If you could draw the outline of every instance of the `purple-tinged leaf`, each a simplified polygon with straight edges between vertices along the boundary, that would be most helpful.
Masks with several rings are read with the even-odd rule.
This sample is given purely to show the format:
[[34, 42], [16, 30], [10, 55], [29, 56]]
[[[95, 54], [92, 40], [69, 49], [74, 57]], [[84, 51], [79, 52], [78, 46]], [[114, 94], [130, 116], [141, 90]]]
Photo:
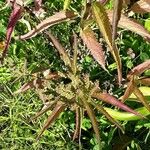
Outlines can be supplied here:
[[[129, 18], [122, 14], [120, 19], [118, 23], [118, 26], [121, 28], [129, 30], [136, 33], [137, 34], [138, 34], [143, 37], [147, 39], [146, 40], [150, 41], [150, 33], [138, 22], [134, 19]], [[112, 15], [113, 15], [112, 11], [107, 11], [107, 13], [111, 23], [112, 23]]]
[[134, 76], [131, 76], [131, 78], [127, 85], [127, 87], [121, 100], [123, 102], [125, 102], [126, 98], [127, 100], [129, 96], [133, 93], [135, 84], [134, 83]]
[[37, 79], [33, 80], [29, 82], [24, 84], [20, 89], [13, 93], [16, 94], [17, 94], [25, 92], [30, 89], [35, 87], [42, 88], [43, 88], [43, 85], [42, 85], [44, 81], [41, 79]]
[[140, 83], [147, 86], [150, 86], [150, 78], [141, 78], [143, 79], [139, 79]]
[[22, 35], [18, 37], [16, 37], [16, 39], [20, 39], [23, 40], [28, 39], [34, 37], [39, 33], [49, 28], [49, 27], [65, 21], [69, 19], [72, 19], [77, 16], [73, 13], [75, 12], [69, 11], [62, 11], [60, 12], [59, 12], [55, 14], [54, 15], [47, 18], [37, 25], [35, 28], [24, 35]]
[[65, 64], [66, 65], [70, 66], [71, 68], [71, 60], [68, 54], [65, 50], [63, 46], [61, 44], [51, 33], [46, 31], [45, 33], [48, 37], [49, 41], [50, 39], [58, 51], [61, 57]]
[[49, 103], [46, 107], [44, 106], [46, 108], [44, 108], [38, 112], [35, 116], [31, 118], [32, 121], [36, 119], [40, 116], [47, 112], [48, 111], [52, 109], [57, 102], [58, 101], [53, 101]]
[[42, 0], [34, 0], [35, 10], [35, 11], [39, 11], [42, 5]]
[[138, 65], [131, 70], [128, 75], [130, 77], [132, 75], [137, 75], [137, 76], [141, 74], [148, 69], [150, 69], [150, 60], [148, 60]]
[[84, 104], [85, 108], [90, 119], [92, 124], [92, 126], [96, 135], [96, 138], [99, 146], [99, 150], [102, 149], [101, 145], [101, 141], [98, 125], [98, 121], [97, 123], [96, 117], [94, 111], [91, 107], [91, 106], [87, 101], [87, 99], [83, 96], [82, 95], [82, 100]]
[[1, 60], [2, 62], [7, 53], [7, 50], [9, 46], [9, 44], [11, 40], [11, 36], [16, 24], [20, 17], [23, 9], [22, 6], [18, 5], [16, 2], [16, 0], [14, 0], [12, 9], [13, 9], [9, 19], [8, 26], [7, 26], [6, 41], [5, 46], [3, 51]]
[[113, 12], [112, 27], [112, 41], [114, 45], [115, 43], [115, 41], [117, 33], [117, 28], [119, 20], [120, 20], [122, 8], [123, 2], [123, 0], [114, 0], [114, 7]]
[[91, 104], [100, 112], [106, 116], [106, 118], [114, 124], [124, 133], [124, 129], [119, 122], [117, 122], [112, 116], [111, 118], [111, 114], [107, 113], [107, 111], [102, 107], [104, 106], [99, 105], [92, 101], [92, 103]]
[[136, 13], [141, 13], [142, 14], [150, 12], [150, 0], [141, 0], [135, 3], [134, 4], [133, 6], [132, 4], [131, 10]]
[[105, 65], [105, 59], [103, 50], [102, 46], [98, 42], [95, 36], [93, 30], [92, 32], [91, 28], [87, 28], [89, 27], [86, 28], [82, 30], [84, 31], [81, 31], [81, 37], [83, 41], [86, 45], [90, 51], [95, 60], [99, 63], [104, 70], [106, 70]]
[[40, 132], [37, 138], [37, 140], [38, 140], [46, 129], [58, 118], [61, 112], [63, 112], [66, 107], [63, 103], [60, 102], [58, 103], [57, 104], [48, 118], [46, 122]]
[[76, 118], [75, 131], [73, 136], [73, 140], [74, 140], [81, 137], [81, 130], [82, 116], [82, 112], [81, 108], [77, 107], [76, 108]]
[[105, 102], [113, 105], [116, 106], [121, 109], [134, 114], [141, 117], [142, 119], [143, 117], [143, 116], [126, 105], [113, 96], [107, 93], [104, 93], [97, 92], [93, 93], [92, 97], [98, 99], [99, 99]]

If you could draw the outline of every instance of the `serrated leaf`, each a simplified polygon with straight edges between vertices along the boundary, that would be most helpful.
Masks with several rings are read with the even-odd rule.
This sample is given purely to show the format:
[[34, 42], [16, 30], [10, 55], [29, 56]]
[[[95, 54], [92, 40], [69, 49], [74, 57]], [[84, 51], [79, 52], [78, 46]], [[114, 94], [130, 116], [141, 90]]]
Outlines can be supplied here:
[[[129, 30], [136, 33], [145, 38], [149, 41], [150, 39], [150, 33], [138, 22], [134, 19], [129, 18], [122, 14], [118, 24], [119, 27], [125, 29]], [[107, 11], [107, 13], [111, 23], [112, 23], [112, 15], [113, 15], [112, 11]]]
[[112, 42], [112, 31], [108, 16], [107, 15], [107, 14], [103, 6], [98, 2], [94, 2], [92, 5], [92, 9], [95, 20], [98, 25], [98, 26], [104, 37], [104, 38], [110, 49], [110, 51], [112, 54], [117, 64], [118, 76], [118, 80], [119, 84], [121, 84], [122, 78], [122, 69], [121, 60], [119, 54], [119, 52], [116, 46]]
[[123, 102], [125, 102], [126, 98], [127, 100], [129, 96], [133, 93], [135, 84], [134, 83], [134, 77], [133, 75], [127, 85], [127, 87], [121, 100]]
[[58, 51], [61, 57], [65, 64], [66, 66], [67, 64], [70, 68], [72, 64], [71, 65], [71, 61], [69, 57], [69, 56], [59, 41], [49, 32], [45, 32], [48, 37], [52, 42]]
[[105, 110], [102, 106], [97, 104], [93, 102], [91, 104], [100, 112], [105, 115], [105, 116], [108, 120], [114, 124], [124, 133], [124, 130], [120, 123], [115, 120], [109, 113], [108, 114], [106, 110], [105, 112]]
[[137, 75], [137, 76], [141, 74], [148, 69], [150, 69], [150, 60], [148, 60], [138, 65], [131, 70], [128, 75], [130, 77], [132, 75]]
[[37, 138], [37, 140], [38, 140], [46, 129], [58, 118], [61, 112], [63, 112], [66, 107], [63, 103], [57, 103], [57, 104], [48, 118], [40, 132]]
[[65, 21], [69, 19], [73, 19], [76, 15], [71, 11], [63, 11], [59, 12], [54, 15], [49, 17], [44, 20], [39, 24], [32, 30], [27, 33], [24, 35], [22, 35], [18, 37], [16, 37], [16, 39], [20, 39], [23, 40], [28, 39], [34, 37], [41, 32], [47, 29], [52, 26], [60, 23]]
[[115, 41], [117, 32], [117, 28], [119, 20], [120, 20], [122, 8], [123, 2], [123, 0], [114, 0], [114, 7], [113, 12], [112, 27], [112, 39], [115, 44]]
[[11, 36], [16, 24], [20, 17], [23, 9], [22, 6], [18, 5], [15, 0], [13, 3], [12, 10], [9, 20], [7, 28], [6, 36], [6, 40], [4, 49], [2, 53], [2, 57], [1, 60], [2, 62], [5, 56], [6, 56], [10, 41], [11, 41]]
[[104, 93], [97, 92], [93, 93], [92, 97], [103, 101], [105, 102], [113, 105], [116, 106], [121, 109], [134, 114], [141, 117], [142, 119], [143, 117], [143, 116], [132, 109], [123, 103], [113, 96], [107, 93]]
[[105, 58], [102, 46], [101, 47], [100, 43], [98, 43], [93, 31], [92, 32], [91, 28], [87, 28], [89, 27], [86, 28], [81, 31], [81, 37], [83, 41], [86, 45], [90, 51], [95, 60], [99, 63], [104, 70], [106, 70], [105, 65]]
[[134, 87], [134, 94], [139, 100], [139, 102], [140, 100], [149, 112], [150, 112], [150, 108], [149, 104], [144, 96], [140, 90], [136, 87]]
[[141, 13], [141, 14], [145, 13], [150, 12], [150, 1], [148, 0], [141, 0], [139, 1], [138, 1], [131, 6], [133, 7], [129, 8], [134, 12], [137, 13]]
[[97, 141], [99, 145], [99, 150], [103, 149], [102, 148], [101, 142], [99, 141], [101, 141], [100, 136], [99, 129], [98, 128], [98, 124], [96, 118], [96, 117], [93, 110], [90, 105], [91, 104], [88, 104], [87, 100], [83, 97], [82, 96], [82, 100], [86, 109], [87, 112], [92, 124], [94, 131], [95, 132]]

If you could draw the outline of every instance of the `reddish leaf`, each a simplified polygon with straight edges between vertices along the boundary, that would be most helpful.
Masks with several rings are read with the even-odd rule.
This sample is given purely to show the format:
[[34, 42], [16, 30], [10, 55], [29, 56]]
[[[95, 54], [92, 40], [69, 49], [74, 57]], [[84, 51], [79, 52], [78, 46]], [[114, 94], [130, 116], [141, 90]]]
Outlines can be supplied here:
[[76, 108], [76, 123], [75, 127], [76, 125], [75, 131], [73, 136], [73, 140], [77, 139], [79, 137], [80, 139], [81, 133], [81, 128], [82, 118], [82, 114], [81, 110], [82, 112], [81, 108], [77, 107]]
[[109, 1], [107, 0], [99, 0], [100, 3], [104, 5]]
[[117, 108], [121, 108], [121, 109], [134, 114], [143, 118], [143, 116], [132, 109], [117, 99], [113, 96], [107, 93], [104, 93], [96, 92], [94, 93], [93, 93], [92, 97], [98, 99], [100, 99], [105, 102], [113, 105], [119, 107]]
[[57, 103], [57, 104], [48, 118], [42, 129], [37, 138], [37, 140], [40, 138], [43, 133], [50, 125], [52, 123], [58, 118], [61, 112], [63, 112], [66, 106], [62, 103]]
[[20, 89], [13, 93], [16, 94], [22, 93], [32, 88], [36, 87], [43, 88], [43, 84], [42, 86], [43, 80], [41, 79], [37, 79], [33, 80], [29, 82], [24, 84]]
[[60, 23], [67, 20], [67, 19], [71, 19], [75, 17], [76, 15], [71, 11], [62, 11], [60, 12], [59, 12], [54, 15], [49, 17], [44, 20], [39, 24], [32, 30], [27, 33], [24, 35], [22, 35], [18, 37], [15, 38], [19, 39], [18, 38], [23, 40], [28, 39], [34, 37], [39, 33], [45, 30], [51, 26], [55, 25], [56, 24]]
[[121, 101], [123, 102], [132, 94], [134, 90], [134, 85], [135, 87], [134, 82], [134, 76], [132, 76], [132, 78], [131, 78], [129, 83], [128, 81], [127, 87]]
[[147, 86], [150, 86], [150, 78], [141, 78], [143, 79], [139, 79], [140, 83]]
[[41, 7], [42, 3], [42, 0], [34, 0], [35, 7], [35, 11], [39, 11]]
[[8, 26], [7, 26], [6, 41], [5, 46], [3, 51], [1, 60], [3, 61], [3, 60], [6, 55], [9, 44], [11, 40], [11, 36], [16, 24], [20, 17], [23, 9], [21, 6], [16, 3], [16, 0], [14, 0], [13, 3], [13, 8], [11, 9], [13, 9], [9, 19]]
[[135, 67], [130, 71], [128, 76], [130, 77], [132, 75], [140, 75], [141, 74], [148, 69], [150, 69], [150, 60], [148, 60], [144, 62]]
[[119, 51], [115, 43], [112, 42], [112, 31], [108, 16], [107, 15], [105, 8], [100, 3], [96, 2], [95, 1], [92, 5], [92, 12], [95, 20], [104, 38], [110, 49], [110, 53], [111, 52], [113, 56], [115, 61], [116, 61], [118, 74], [118, 80], [119, 84], [121, 84], [122, 78], [122, 66], [121, 59], [119, 53]]
[[58, 51], [61, 57], [65, 64], [66, 65], [70, 66], [71, 68], [71, 61], [68, 54], [65, 50], [64, 48], [58, 40], [49, 32], [45, 32], [45, 33], [48, 37], [50, 41], [51, 40], [54, 45]]
[[[147, 39], [148, 40], [150, 40], [150, 34], [140, 23], [133, 19], [131, 19], [122, 14], [118, 24], [119, 27], [124, 29], [124, 28], [136, 33], [137, 34], [138, 34]], [[109, 18], [112, 23], [112, 15], [113, 15], [112, 11], [107, 11], [108, 15]]]
[[91, 104], [100, 112], [105, 115], [107, 119], [117, 126], [119, 128], [120, 128], [123, 133], [124, 133], [124, 129], [120, 124], [119, 122], [118, 122], [108, 113], [107, 112], [103, 107], [104, 106], [99, 105], [92, 101], [92, 103]]
[[132, 11], [136, 13], [143, 13], [141, 14], [145, 13], [150, 12], [150, 0], [141, 0], [135, 3], [134, 4], [131, 8]]
[[101, 66], [104, 70], [106, 70], [105, 65], [105, 59], [103, 49], [101, 45], [99, 44], [101, 43], [98, 43], [93, 31], [92, 32], [91, 28], [87, 28], [82, 31], [81, 32], [81, 37], [85, 44], [86, 44], [92, 55], [95, 59]]
[[117, 32], [117, 28], [119, 20], [120, 20], [122, 7], [123, 1], [124, 0], [114, 0], [114, 7], [113, 12], [112, 27], [112, 39], [114, 44], [115, 42]]

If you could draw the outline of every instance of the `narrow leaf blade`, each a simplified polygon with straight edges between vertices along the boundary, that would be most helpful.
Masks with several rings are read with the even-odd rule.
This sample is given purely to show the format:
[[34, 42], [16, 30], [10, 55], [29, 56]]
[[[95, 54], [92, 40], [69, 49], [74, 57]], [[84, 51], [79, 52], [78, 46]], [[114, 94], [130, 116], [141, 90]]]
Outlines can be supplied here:
[[16, 1], [14, 1], [13, 4], [12, 10], [13, 9], [10, 16], [7, 28], [6, 39], [6, 41], [4, 49], [2, 53], [2, 57], [1, 60], [2, 62], [5, 56], [6, 56], [10, 41], [11, 41], [11, 36], [16, 24], [20, 17], [23, 9], [21, 6], [16, 3]]
[[81, 31], [81, 37], [83, 41], [86, 45], [90, 51], [95, 60], [99, 63], [104, 70], [106, 70], [105, 65], [105, 59], [103, 50], [102, 46], [98, 43], [93, 31], [92, 32], [91, 28], [87, 28], [89, 27], [86, 28]]
[[107, 93], [104, 93], [96, 92], [94, 93], [93, 93], [92, 97], [97, 98], [95, 99], [99, 99], [105, 102], [113, 105], [116, 106], [121, 109], [134, 114], [141, 117], [142, 119], [143, 117], [143, 116], [132, 109], [120, 101], [118, 100], [113, 96]]
[[149, 104], [141, 91], [136, 87], [134, 88], [134, 92], [135, 96], [139, 99], [139, 102], [140, 100], [149, 112], [150, 112], [150, 108]]
[[60, 12], [59, 12], [54, 15], [49, 17], [44, 20], [34, 28], [34, 29], [30, 31], [24, 35], [22, 35], [18, 37], [16, 37], [16, 39], [20, 39], [23, 40], [28, 39], [34, 37], [41, 32], [49, 28], [49, 27], [65, 21], [68, 19], [73, 19], [76, 15], [71, 11], [62, 11]]
[[47, 120], [40, 132], [37, 138], [37, 140], [40, 138], [43, 133], [51, 124], [52, 123], [58, 118], [61, 112], [63, 112], [66, 106], [62, 103], [58, 103], [55, 107], [50, 115]]
[[[150, 41], [150, 34], [140, 23], [133, 19], [129, 18], [122, 14], [118, 24], [119, 27], [125, 29], [129, 30], [136, 33], [137, 34], [138, 34], [143, 37], [147, 40]], [[107, 13], [111, 23], [112, 23], [112, 15], [113, 15], [112, 11], [107, 11]]]
[[107, 15], [107, 14], [103, 6], [98, 2], [94, 2], [92, 6], [92, 9], [95, 20], [99, 28], [103, 35], [105, 40], [108, 45], [113, 56], [115, 61], [116, 61], [117, 65], [118, 76], [118, 80], [119, 84], [121, 84], [122, 78], [122, 67], [121, 60], [119, 54], [119, 52], [116, 45], [113, 43], [112, 42], [112, 31], [108, 16]]

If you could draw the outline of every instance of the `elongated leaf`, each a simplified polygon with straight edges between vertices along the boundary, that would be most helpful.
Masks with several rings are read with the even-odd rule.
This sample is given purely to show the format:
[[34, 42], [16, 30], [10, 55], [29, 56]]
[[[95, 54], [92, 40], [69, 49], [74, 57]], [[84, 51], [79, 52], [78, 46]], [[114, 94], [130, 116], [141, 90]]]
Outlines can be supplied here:
[[133, 6], [132, 4], [131, 10], [136, 13], [141, 13], [141, 14], [145, 13], [150, 12], [150, 1], [148, 0], [141, 0], [135, 3], [134, 4]]
[[43, 88], [43, 85], [42, 85], [44, 81], [45, 80], [40, 79], [37, 79], [33, 80], [29, 82], [24, 84], [20, 89], [13, 93], [16, 94], [17, 94], [25, 92], [30, 89], [36, 87]]
[[112, 116], [111, 118], [111, 115], [107, 113], [107, 111], [100, 105], [98, 105], [92, 101], [92, 103], [91, 104], [99, 111], [106, 116], [106, 118], [114, 124], [124, 133], [124, 130], [120, 123], [116, 121]]
[[35, 116], [31, 118], [32, 121], [36, 119], [37, 118], [42, 115], [49, 110], [53, 108], [53, 107], [56, 103], [58, 101], [54, 101], [52, 102], [45, 107], [45, 108], [38, 112]]
[[115, 46], [112, 42], [112, 31], [108, 16], [107, 15], [107, 14], [103, 6], [98, 2], [94, 2], [92, 6], [93, 15], [94, 15], [96, 23], [97, 21], [98, 26], [104, 37], [106, 42], [108, 45], [110, 49], [110, 51], [112, 54], [117, 64], [118, 76], [118, 80], [119, 84], [121, 84], [122, 78], [122, 67], [120, 58], [118, 48], [117, 50], [116, 44]]
[[93, 110], [89, 104], [88, 104], [87, 100], [83, 97], [82, 96], [82, 100], [86, 109], [87, 112], [92, 124], [94, 131], [95, 132], [97, 141], [99, 145], [99, 150], [103, 149], [102, 148], [101, 144], [100, 140], [101, 142], [100, 135], [98, 127], [98, 124], [96, 118], [96, 117]]
[[140, 90], [136, 87], [134, 87], [134, 93], [136, 97], [140, 100], [149, 112], [150, 112], [150, 107], [148, 102]]
[[40, 9], [42, 4], [42, 0], [34, 0], [35, 10], [35, 11], [39, 11]]
[[6, 39], [6, 41], [4, 49], [2, 53], [2, 57], [1, 60], [2, 62], [7, 53], [7, 50], [9, 46], [9, 44], [11, 40], [11, 36], [16, 24], [20, 17], [23, 9], [22, 6], [18, 5], [15, 0], [13, 3], [13, 5], [12, 9], [13, 9], [10, 16], [7, 28]]
[[74, 38], [73, 43], [73, 55], [72, 68], [74, 74], [76, 74], [77, 70], [77, 61], [78, 49], [77, 36], [74, 32], [73, 36], [73, 40]]
[[50, 123], [53, 123], [59, 116], [61, 112], [63, 112], [66, 106], [62, 103], [58, 103], [55, 107], [52, 112], [48, 118], [46, 122], [41, 130], [41, 131], [38, 136], [37, 139], [38, 140], [46, 129], [52, 124]]
[[134, 82], [134, 77], [133, 75], [131, 79], [129, 83], [128, 81], [127, 87], [123, 96], [121, 100], [122, 102], [126, 102], [124, 101], [132, 94], [134, 90], [134, 85], [135, 87]]
[[67, 53], [63, 47], [57, 39], [49, 32], [45, 32], [48, 37], [52, 42], [58, 51], [61, 57], [65, 64], [71, 67], [71, 61]]
[[105, 65], [105, 58], [102, 46], [98, 43], [93, 31], [92, 32], [91, 28], [87, 28], [89, 27], [86, 28], [82, 30], [84, 31], [81, 31], [81, 37], [83, 41], [87, 46], [95, 60], [99, 63], [104, 70], [106, 70]]
[[[124, 121], [137, 120], [141, 119], [142, 118], [138, 116], [133, 114], [133, 113], [124, 112], [120, 112], [120, 111], [105, 107], [103, 108], [115, 119]], [[140, 114], [141, 114], [146, 117], [146, 116], [150, 115], [150, 112], [144, 107], [139, 108], [134, 110], [139, 113]]]
[[27, 33], [24, 35], [22, 35], [18, 37], [15, 38], [17, 39], [21, 39], [23, 40], [28, 39], [34, 37], [39, 33], [49, 28], [49, 27], [62, 22], [66, 21], [66, 20], [74, 18], [76, 15], [71, 11], [63, 11], [59, 12], [54, 15], [49, 17], [44, 20], [39, 24], [32, 30]]
[[128, 76], [135, 75], [140, 75], [141, 74], [148, 69], [150, 69], [150, 60], [148, 60], [144, 62], [135, 67], [130, 71]]
[[144, 79], [139, 79], [140, 83], [147, 86], [150, 86], [150, 78], [142, 78]]
[[114, 44], [115, 42], [117, 32], [117, 28], [119, 20], [120, 20], [122, 8], [123, 0], [114, 0], [114, 7], [113, 12], [112, 27], [112, 39]]
[[[148, 96], [150, 96], [150, 87], [145, 86], [141, 86], [140, 88], [139, 86], [139, 89], [145, 97]], [[129, 97], [129, 99], [137, 99], [137, 98], [134, 94], [133, 92]]]
[[[150, 39], [150, 34], [140, 23], [133, 19], [129, 18], [122, 14], [118, 24], [119, 27], [125, 29], [129, 30], [136, 33], [145, 38], [149, 41]], [[112, 11], [107, 11], [107, 13], [111, 23], [112, 23], [112, 15], [113, 15]]]
[[77, 139], [79, 137], [80, 139], [81, 135], [81, 131], [82, 117], [82, 112], [81, 108], [77, 107], [76, 108], [76, 123], [75, 127], [76, 125], [75, 131], [73, 136], [73, 140]]
[[100, 3], [104, 5], [109, 1], [107, 0], [99, 0]]
[[96, 92], [94, 93], [93, 93], [92, 97], [98, 99], [99, 99], [105, 102], [113, 105], [116, 106], [121, 109], [134, 114], [143, 118], [143, 116], [132, 109], [117, 99], [113, 96], [107, 93], [104, 93]]

